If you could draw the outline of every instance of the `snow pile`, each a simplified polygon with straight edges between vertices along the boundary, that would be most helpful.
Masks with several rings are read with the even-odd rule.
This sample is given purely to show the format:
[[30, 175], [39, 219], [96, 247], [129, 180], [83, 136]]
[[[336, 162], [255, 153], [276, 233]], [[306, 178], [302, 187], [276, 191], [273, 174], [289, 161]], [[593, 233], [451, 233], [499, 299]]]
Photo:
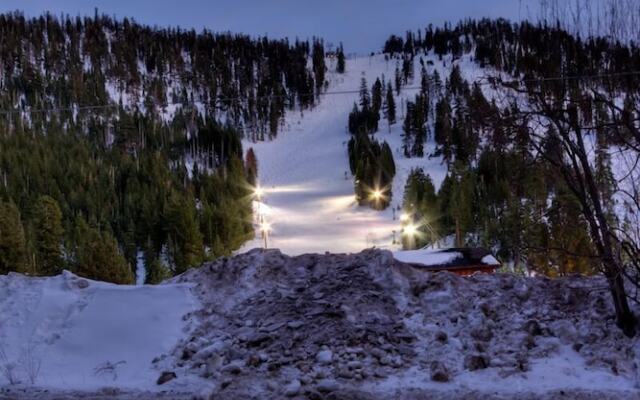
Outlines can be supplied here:
[[521, 278], [509, 275], [478, 275], [466, 279], [449, 273], [423, 272], [397, 261], [389, 251], [369, 250], [355, 255], [315, 254], [288, 257], [276, 250], [257, 250], [229, 259], [221, 259], [173, 279], [173, 283], [191, 283], [204, 308], [193, 314], [199, 323], [163, 362], [178, 376], [196, 376], [211, 389], [213, 398], [282, 398], [300, 395], [309, 398], [395, 398], [560, 398], [568, 393], [573, 398], [621, 399], [638, 397], [635, 341], [625, 338], [615, 326], [605, 283], [601, 278]]
[[[183, 335], [188, 323], [184, 316], [197, 307], [197, 301], [190, 293], [189, 285], [122, 286], [82, 279], [66, 271], [60, 276], [41, 278], [28, 277], [18, 274], [0, 275], [0, 387], [9, 390], [22, 387], [38, 387], [57, 390], [95, 391], [105, 387], [129, 390], [156, 390], [159, 372], [151, 361], [172, 349]], [[15, 392], [8, 398], [17, 398]], [[4, 392], [0, 389], [0, 399]]]

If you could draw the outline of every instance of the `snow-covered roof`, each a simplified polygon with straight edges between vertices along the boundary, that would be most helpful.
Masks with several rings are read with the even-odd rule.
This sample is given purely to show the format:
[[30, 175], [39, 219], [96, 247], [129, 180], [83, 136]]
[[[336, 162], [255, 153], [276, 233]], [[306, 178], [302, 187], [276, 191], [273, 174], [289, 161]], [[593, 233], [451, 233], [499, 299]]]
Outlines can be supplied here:
[[493, 256], [489, 250], [482, 248], [450, 248], [448, 249], [425, 249], [401, 251], [394, 252], [394, 257], [397, 261], [431, 269], [449, 269], [469, 267], [496, 266], [500, 265], [497, 259]]

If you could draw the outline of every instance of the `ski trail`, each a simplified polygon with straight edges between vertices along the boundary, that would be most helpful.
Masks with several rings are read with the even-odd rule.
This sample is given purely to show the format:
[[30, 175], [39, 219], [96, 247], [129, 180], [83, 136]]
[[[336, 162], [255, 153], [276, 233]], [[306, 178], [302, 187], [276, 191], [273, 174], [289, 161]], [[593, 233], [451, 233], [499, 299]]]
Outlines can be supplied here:
[[[287, 254], [298, 254], [310, 252], [355, 252], [371, 246], [384, 247], [391, 246], [393, 230], [399, 230], [399, 223], [393, 220], [391, 209], [381, 213], [355, 204], [352, 175], [349, 170], [347, 151], [347, 141], [351, 138], [346, 128], [348, 115], [358, 98], [358, 93], [323, 95], [320, 103], [313, 110], [287, 115], [284, 131], [273, 141], [255, 143], [245, 142], [245, 148], [253, 147], [258, 159], [259, 179], [265, 192], [261, 209], [272, 228], [267, 246], [280, 249]], [[366, 78], [369, 87], [379, 75], [392, 76], [396, 64], [383, 62], [379, 57], [350, 59], [345, 74], [328, 73], [329, 92], [359, 90], [362, 75]], [[262, 239], [258, 237], [243, 246], [240, 252], [263, 245]], [[402, 194], [396, 193], [396, 202]]]

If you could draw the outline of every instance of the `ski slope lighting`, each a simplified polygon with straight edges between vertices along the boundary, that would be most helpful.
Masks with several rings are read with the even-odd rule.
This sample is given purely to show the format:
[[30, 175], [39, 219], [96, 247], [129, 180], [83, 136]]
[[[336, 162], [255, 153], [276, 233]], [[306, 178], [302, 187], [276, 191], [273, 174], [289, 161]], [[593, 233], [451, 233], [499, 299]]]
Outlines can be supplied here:
[[254, 189], [254, 195], [257, 199], [259, 202], [264, 194], [264, 188], [263, 190], [260, 186], [256, 186]]
[[400, 216], [400, 221], [404, 223], [408, 221], [409, 221], [410, 218], [408, 214], [406, 213], [402, 213]]
[[261, 223], [260, 228], [261, 232], [265, 233], [269, 233], [271, 230], [272, 229], [271, 224], [265, 221]]
[[403, 234], [405, 235], [413, 238], [414, 237], [418, 234], [418, 230], [416, 226], [414, 224], [410, 224], [406, 226], [405, 226], [403, 230]]
[[371, 198], [376, 202], [382, 200], [385, 196], [382, 190], [378, 188], [377, 188], [373, 190], [372, 190], [370, 194]]

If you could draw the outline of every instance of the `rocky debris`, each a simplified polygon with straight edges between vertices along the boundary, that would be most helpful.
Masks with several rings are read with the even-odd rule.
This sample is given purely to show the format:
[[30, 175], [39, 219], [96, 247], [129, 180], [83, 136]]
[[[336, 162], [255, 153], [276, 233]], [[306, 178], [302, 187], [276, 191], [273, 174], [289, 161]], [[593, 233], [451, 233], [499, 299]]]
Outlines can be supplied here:
[[317, 390], [323, 393], [331, 392], [336, 390], [340, 387], [337, 381], [332, 379], [323, 379], [319, 381], [318, 382], [316, 386]]
[[431, 372], [431, 380], [437, 382], [447, 382], [450, 380], [450, 376], [449, 371], [443, 363], [439, 361], [433, 361], [430, 368]]
[[89, 287], [90, 285], [89, 281], [85, 279], [78, 279], [77, 283], [76, 281], [76, 286], [80, 289], [85, 289]]
[[435, 340], [441, 343], [446, 343], [448, 339], [448, 335], [443, 331], [438, 331], [437, 333], [436, 331], [435, 337], [434, 335]]
[[333, 358], [333, 354], [330, 350], [326, 349], [317, 353], [316, 358], [317, 362], [321, 364], [330, 364]]
[[295, 379], [289, 383], [284, 389], [284, 392], [285, 396], [289, 397], [293, 397], [297, 395], [300, 391], [301, 387], [301, 383], [299, 380]]
[[156, 380], [157, 385], [161, 385], [177, 377], [176, 373], [172, 371], [163, 371], [157, 381]]
[[467, 355], [464, 360], [464, 367], [470, 371], [474, 371], [480, 369], [484, 369], [489, 367], [489, 360], [486, 355], [478, 354], [471, 355]]
[[404, 373], [423, 374], [425, 379], [443, 383], [455, 381], [457, 375], [482, 370], [493, 371], [495, 376], [526, 375], [535, 360], [556, 355], [563, 346], [584, 358], [585, 364], [624, 375], [633, 373], [633, 342], [623, 337], [610, 319], [613, 307], [599, 292], [588, 289], [604, 283], [599, 279], [574, 277], [551, 280], [544, 278], [521, 278], [509, 275], [477, 275], [466, 278], [448, 273], [428, 273], [397, 262], [388, 251], [370, 250], [354, 255], [314, 254], [288, 257], [275, 250], [256, 250], [231, 258], [224, 258], [187, 272], [171, 281], [191, 283], [204, 306], [193, 315], [197, 321], [188, 338], [180, 343], [169, 357], [173, 357], [176, 370], [196, 371], [200, 376], [216, 383], [213, 398], [252, 398], [262, 391], [262, 397], [350, 398], [343, 393], [364, 398], [376, 398], [370, 391], [387, 382], [402, 386]]

